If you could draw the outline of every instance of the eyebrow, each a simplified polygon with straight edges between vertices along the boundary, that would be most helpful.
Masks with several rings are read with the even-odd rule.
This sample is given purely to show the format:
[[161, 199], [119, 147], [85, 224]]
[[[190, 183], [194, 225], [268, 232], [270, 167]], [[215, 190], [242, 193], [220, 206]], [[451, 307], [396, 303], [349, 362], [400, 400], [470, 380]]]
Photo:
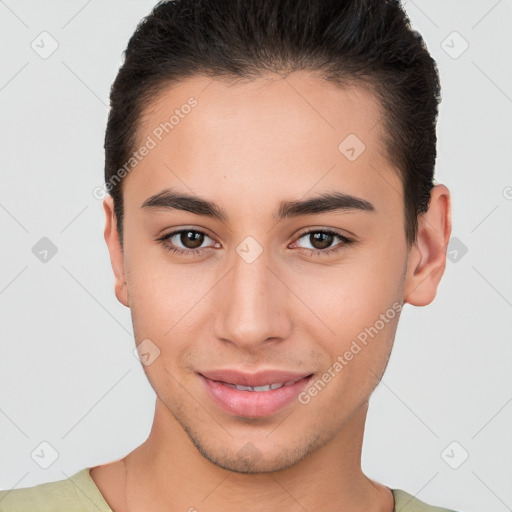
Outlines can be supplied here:
[[[363, 199], [348, 194], [337, 192], [328, 192], [315, 197], [304, 200], [282, 201], [275, 216], [277, 220], [305, 215], [311, 215], [336, 211], [352, 211], [357, 210], [361, 211], [376, 212], [373, 204]], [[180, 210], [226, 222], [228, 218], [227, 213], [220, 206], [213, 202], [200, 197], [180, 192], [167, 188], [145, 200], [140, 208], [155, 209]]]

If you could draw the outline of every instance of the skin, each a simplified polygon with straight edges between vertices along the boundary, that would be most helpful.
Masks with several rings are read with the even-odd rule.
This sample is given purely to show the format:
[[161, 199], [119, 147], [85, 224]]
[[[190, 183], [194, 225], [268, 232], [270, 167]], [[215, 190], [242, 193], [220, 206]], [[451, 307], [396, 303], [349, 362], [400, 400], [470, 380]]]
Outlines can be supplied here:
[[[428, 212], [420, 216], [417, 240], [411, 247], [405, 241], [402, 181], [384, 153], [380, 106], [371, 92], [357, 86], [342, 90], [309, 73], [296, 71], [285, 78], [273, 75], [234, 84], [197, 75], [162, 91], [145, 114], [138, 135], [141, 142], [192, 95], [199, 103], [126, 177], [124, 185], [124, 253], [121, 249], [111, 196], [104, 198], [105, 236], [115, 277], [115, 293], [120, 302], [131, 309], [136, 344], [149, 338], [161, 352], [144, 370], [157, 395], [153, 427], [147, 440], [122, 459], [92, 469], [91, 476], [114, 511], [203, 510], [228, 512], [233, 510], [330, 511], [393, 511], [391, 490], [362, 474], [360, 461], [368, 401], [387, 365], [399, 318], [397, 314], [306, 406], [297, 402], [266, 418], [243, 418], [223, 412], [210, 399], [195, 371], [230, 367], [249, 372], [271, 368], [322, 375], [367, 326], [373, 325], [394, 303], [424, 306], [433, 300], [446, 263], [446, 248], [451, 232], [450, 192], [443, 184], [434, 187]], [[279, 202], [313, 197], [329, 190], [351, 194], [374, 204], [374, 211], [326, 212], [275, 221]], [[225, 222], [183, 211], [141, 209], [144, 200], [168, 187], [216, 202], [229, 215]], [[180, 228], [204, 232], [202, 255], [174, 255], [155, 239]], [[356, 241], [329, 255], [311, 256], [307, 250], [323, 248], [304, 232], [327, 227]], [[356, 134], [367, 148], [355, 161], [349, 161], [337, 148], [349, 133]], [[248, 264], [235, 250], [247, 236], [252, 236], [264, 250], [254, 262]], [[196, 246], [177, 236], [172, 239], [181, 249], [192, 250]], [[241, 458], [239, 451], [251, 442], [253, 453]], [[335, 236], [324, 247], [331, 248], [343, 242]]]

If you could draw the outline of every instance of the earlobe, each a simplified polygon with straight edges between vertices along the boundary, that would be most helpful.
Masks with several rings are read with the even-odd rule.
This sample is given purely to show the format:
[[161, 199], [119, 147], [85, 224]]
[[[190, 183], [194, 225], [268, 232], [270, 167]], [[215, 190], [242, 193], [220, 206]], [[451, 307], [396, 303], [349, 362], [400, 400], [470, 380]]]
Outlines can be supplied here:
[[412, 305], [423, 306], [430, 304], [436, 296], [437, 288], [446, 267], [446, 254], [452, 228], [451, 221], [451, 208], [450, 193], [447, 187], [443, 185], [435, 185], [431, 191], [431, 197], [428, 211], [418, 217], [418, 229], [416, 242], [410, 249], [406, 276], [404, 301]]
[[119, 239], [119, 235], [117, 227], [117, 223], [114, 211], [113, 198], [108, 194], [103, 201], [103, 206], [105, 214], [105, 222], [104, 237], [109, 251], [112, 268], [114, 272], [115, 286], [115, 293], [118, 300], [127, 307], [129, 307], [128, 293], [125, 273], [124, 268], [124, 256]]

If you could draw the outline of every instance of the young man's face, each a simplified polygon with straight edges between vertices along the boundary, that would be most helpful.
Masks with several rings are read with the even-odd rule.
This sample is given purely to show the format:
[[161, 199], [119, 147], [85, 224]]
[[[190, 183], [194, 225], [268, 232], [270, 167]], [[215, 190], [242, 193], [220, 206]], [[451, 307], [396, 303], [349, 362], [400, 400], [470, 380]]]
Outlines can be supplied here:
[[[124, 256], [120, 253], [109, 197], [104, 201], [107, 218], [106, 236], [116, 274], [116, 296], [131, 309], [136, 344], [146, 341], [149, 364], [143, 368], [158, 396], [156, 421], [170, 430], [179, 424], [207, 459], [230, 470], [255, 472], [283, 470], [313, 452], [362, 434], [368, 398], [386, 368], [403, 300], [420, 305], [431, 302], [444, 267], [440, 262], [435, 273], [427, 265], [433, 257], [427, 241], [409, 249], [406, 243], [402, 181], [385, 157], [379, 104], [372, 94], [358, 87], [343, 91], [306, 73], [294, 73], [283, 79], [276, 77], [232, 85], [202, 77], [191, 78], [163, 92], [146, 113], [136, 149], [149, 141], [150, 151], [124, 180]], [[210, 382], [201, 375], [226, 368], [251, 375], [267, 369], [314, 377], [302, 380], [289, 389], [270, 391], [240, 391]], [[143, 207], [143, 202], [167, 189], [215, 203], [226, 219], [170, 208]], [[359, 198], [343, 209], [284, 216], [278, 220], [283, 203], [308, 200], [335, 193]], [[167, 133], [160, 126], [177, 110], [173, 128]], [[179, 230], [185, 231], [161, 243], [157, 239]], [[192, 96], [198, 105], [183, 108]], [[175, 254], [167, 248], [173, 246], [187, 253]], [[322, 230], [336, 233], [322, 236]]]

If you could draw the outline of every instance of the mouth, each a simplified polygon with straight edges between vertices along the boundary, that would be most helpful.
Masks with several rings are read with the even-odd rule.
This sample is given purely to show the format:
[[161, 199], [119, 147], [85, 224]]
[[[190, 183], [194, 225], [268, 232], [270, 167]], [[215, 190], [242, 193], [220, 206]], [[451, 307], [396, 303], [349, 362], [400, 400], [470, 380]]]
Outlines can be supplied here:
[[[297, 401], [297, 396], [307, 385], [312, 378], [314, 374], [292, 374], [280, 372], [280, 377], [274, 372], [267, 372], [266, 376], [262, 373], [255, 375], [228, 372], [223, 371], [225, 381], [218, 378], [210, 378], [213, 376], [218, 377], [218, 372], [197, 373], [205, 386], [207, 394], [211, 401], [223, 411], [231, 415], [243, 417], [261, 418], [275, 414]], [[248, 383], [252, 380], [252, 385]]]

